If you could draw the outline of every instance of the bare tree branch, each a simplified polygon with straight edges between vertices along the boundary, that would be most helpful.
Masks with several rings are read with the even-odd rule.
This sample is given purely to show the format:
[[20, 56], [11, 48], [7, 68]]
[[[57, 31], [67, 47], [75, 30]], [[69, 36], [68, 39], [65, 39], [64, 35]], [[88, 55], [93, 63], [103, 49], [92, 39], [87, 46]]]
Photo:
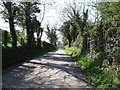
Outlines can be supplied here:
[[44, 9], [43, 7], [43, 13], [40, 23], [42, 23], [44, 19], [45, 15], [46, 7], [44, 3], [43, 5]]

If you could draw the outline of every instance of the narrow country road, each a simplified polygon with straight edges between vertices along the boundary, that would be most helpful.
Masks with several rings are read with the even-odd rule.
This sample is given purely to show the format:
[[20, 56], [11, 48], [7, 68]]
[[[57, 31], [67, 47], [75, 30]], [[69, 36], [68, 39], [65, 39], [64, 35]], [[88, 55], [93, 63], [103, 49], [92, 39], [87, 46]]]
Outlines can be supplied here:
[[31, 60], [29, 60], [9, 70], [4, 70], [3, 73], [2, 80], [3, 78], [2, 84], [3, 88], [89, 88], [93, 86], [87, 82], [86, 83], [85, 77], [83, 73], [80, 68], [80, 67], [77, 66], [74, 61], [70, 59], [70, 56], [66, 54], [63, 50], [59, 50], [57, 51], [53, 51], [38, 57]]

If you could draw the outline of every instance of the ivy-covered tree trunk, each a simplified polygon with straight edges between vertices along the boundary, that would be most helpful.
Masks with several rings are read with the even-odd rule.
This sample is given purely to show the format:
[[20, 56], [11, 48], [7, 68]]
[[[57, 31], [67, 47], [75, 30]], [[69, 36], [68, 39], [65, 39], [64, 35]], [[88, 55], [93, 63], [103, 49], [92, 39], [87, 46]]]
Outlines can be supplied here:
[[10, 13], [9, 23], [10, 29], [12, 40], [12, 46], [16, 48], [17, 46], [17, 37], [14, 27], [14, 20], [12, 16], [11, 15]]
[[84, 35], [82, 36], [83, 40], [82, 46], [81, 53], [87, 53], [88, 47], [87, 35]]
[[9, 32], [5, 31], [3, 33], [3, 42], [5, 47], [7, 47], [8, 39], [8, 33]]
[[81, 35], [83, 39], [82, 50], [81, 48], [81, 53], [87, 53], [88, 45], [88, 39], [87, 41], [88, 36], [87, 36], [85, 27], [87, 27], [87, 23], [88, 15], [88, 9], [84, 12], [83, 13], [83, 19], [82, 26], [80, 26], [81, 30]]
[[26, 8], [25, 12], [25, 16], [26, 20], [25, 18], [26, 25], [27, 35], [27, 43], [28, 47], [32, 47], [34, 42], [32, 41], [34, 41], [33, 38], [33, 33], [34, 33], [32, 29], [31, 28], [31, 22], [30, 11], [31, 3], [30, 2], [26, 2], [25, 5], [26, 5], [25, 9]]
[[40, 49], [42, 47], [41, 44], [41, 40], [43, 32], [43, 28], [39, 28], [42, 30], [39, 31], [41, 31], [40, 33], [39, 44]]
[[[41, 45], [41, 41], [43, 30], [43, 28], [39, 28], [37, 31], [37, 45], [40, 49], [42, 46]], [[40, 25], [39, 27], [41, 27]]]
[[9, 16], [8, 20], [9, 20], [10, 31], [12, 39], [12, 47], [15, 47], [16, 49], [17, 45], [17, 36], [14, 28], [14, 24], [15, 12], [16, 12], [14, 8], [12, 6], [12, 2], [4, 2], [3, 0], [3, 3], [8, 12], [8, 18]]
[[67, 37], [68, 41], [68, 47], [71, 47], [72, 39], [70, 35], [69, 34], [67, 35], [68, 39]]
[[88, 49], [87, 47], [87, 52], [90, 53], [90, 37], [88, 37], [87, 39], [87, 43], [88, 47], [87, 45]]

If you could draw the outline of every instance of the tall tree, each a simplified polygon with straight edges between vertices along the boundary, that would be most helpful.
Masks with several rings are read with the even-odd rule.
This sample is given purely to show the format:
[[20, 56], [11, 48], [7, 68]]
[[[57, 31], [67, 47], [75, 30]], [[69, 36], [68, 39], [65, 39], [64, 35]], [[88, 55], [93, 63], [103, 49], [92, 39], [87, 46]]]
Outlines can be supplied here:
[[32, 17], [32, 27], [35, 31], [37, 35], [37, 44], [40, 48], [41, 46], [41, 39], [43, 31], [43, 28], [41, 28], [41, 24], [37, 19], [35, 16], [33, 19]]
[[80, 36], [83, 38], [82, 52], [85, 51], [83, 52], [87, 52], [87, 46], [88, 48], [87, 42], [88, 44], [87, 39], [87, 33], [86, 35], [87, 29], [86, 30], [87, 26], [88, 13], [88, 9], [86, 10], [83, 9], [83, 13], [80, 13], [79, 9], [80, 11], [81, 7], [78, 6], [76, 2], [71, 3], [73, 4], [70, 3], [67, 7], [66, 6], [64, 10], [66, 10], [62, 13], [65, 13], [68, 19], [69, 20], [65, 21], [70, 23], [66, 23], [68, 25], [64, 25], [66, 24], [64, 23], [62, 27], [63, 27], [67, 26], [68, 30], [67, 28], [67, 32], [65, 28], [61, 30], [64, 34], [65, 32], [68, 33], [63, 35], [66, 37], [67, 37], [69, 43], [69, 47], [70, 47], [72, 42], [74, 42], [77, 37]]
[[33, 46], [33, 30], [31, 28], [31, 15], [30, 17], [31, 11], [30, 13], [31, 6], [31, 2], [26, 2], [24, 3], [25, 7], [25, 21], [27, 33], [27, 44], [29, 47]]
[[14, 25], [15, 15], [16, 15], [17, 7], [16, 8], [15, 3], [11, 2], [7, 2], [3, 1], [4, 7], [6, 8], [8, 17], [7, 18], [9, 22], [10, 29], [12, 40], [12, 45], [13, 47], [17, 47], [17, 38]]
[[86, 30], [87, 25], [88, 13], [88, 9], [85, 11], [83, 11], [83, 16], [82, 25], [80, 26], [81, 30], [80, 28], [81, 32], [81, 35], [83, 39], [83, 41], [81, 53], [86, 53], [88, 50], [88, 36], [86, 32], [87, 32], [87, 28]]
[[70, 29], [70, 21], [66, 21], [68, 22], [64, 22], [62, 26], [61, 25], [60, 30], [64, 36], [64, 38], [65, 36], [68, 41], [68, 46], [71, 47], [72, 40], [71, 31], [73, 29]]
[[[102, 25], [103, 27], [102, 31], [104, 34], [105, 41], [101, 43], [101, 46], [104, 46], [104, 52], [108, 53], [107, 54], [107, 57], [105, 58], [108, 58], [110, 64], [118, 64], [119, 60], [118, 62], [119, 58], [118, 59], [119, 54], [118, 53], [120, 49], [119, 48], [119, 44], [118, 44], [120, 40], [119, 38], [120, 30], [119, 32], [120, 26], [120, 2], [108, 2], [102, 3], [102, 2], [97, 4], [99, 5], [96, 7], [97, 9], [100, 13], [101, 17], [101, 22], [105, 25]], [[104, 36], [99, 35], [102, 37]]]
[[23, 2], [22, 5], [23, 3], [25, 10], [24, 8], [25, 12], [25, 23], [27, 35], [27, 45], [30, 47], [34, 45], [34, 33], [35, 31], [33, 27], [34, 27], [32, 21], [34, 17], [36, 17], [35, 13], [39, 13], [40, 11], [40, 10], [37, 6], [37, 4], [40, 4], [36, 2]]
[[56, 31], [58, 29], [54, 28], [49, 29], [51, 28], [47, 25], [47, 31], [45, 32], [51, 44], [52, 43], [55, 47], [56, 46], [57, 38], [58, 40], [57, 36]]

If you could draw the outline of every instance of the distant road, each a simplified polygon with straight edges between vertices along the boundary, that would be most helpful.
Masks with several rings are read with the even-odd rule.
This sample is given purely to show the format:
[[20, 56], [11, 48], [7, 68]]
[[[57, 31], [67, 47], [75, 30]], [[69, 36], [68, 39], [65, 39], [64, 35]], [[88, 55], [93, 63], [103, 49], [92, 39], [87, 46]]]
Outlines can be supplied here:
[[16, 66], [9, 70], [10, 69], [7, 69], [3, 71], [3, 75], [2, 80], [3, 78], [2, 85], [3, 83], [3, 88], [88, 88], [92, 87], [92, 85], [86, 82], [85, 76], [84, 75], [80, 68], [80, 67], [77, 66], [74, 61], [70, 59], [70, 56], [66, 54], [63, 50], [59, 50], [57, 51], [53, 51], [43, 55], [31, 60], [29, 60], [21, 64]]

